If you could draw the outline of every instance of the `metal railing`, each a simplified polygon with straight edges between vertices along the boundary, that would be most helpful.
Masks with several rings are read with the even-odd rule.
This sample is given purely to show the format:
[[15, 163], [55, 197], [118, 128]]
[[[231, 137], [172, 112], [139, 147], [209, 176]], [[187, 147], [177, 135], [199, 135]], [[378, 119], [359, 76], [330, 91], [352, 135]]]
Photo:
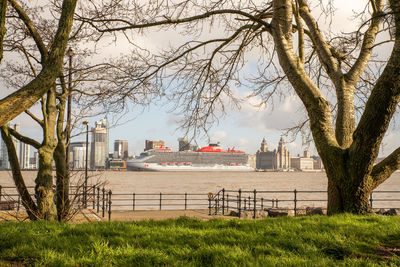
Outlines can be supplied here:
[[[280, 207], [287, 210], [293, 210], [294, 216], [297, 216], [299, 211], [306, 210], [313, 207], [326, 208], [327, 200], [327, 191], [296, 190], [290, 191], [285, 191], [251, 190], [228, 190], [224, 188], [209, 199], [209, 215], [215, 214], [220, 214], [224, 215], [228, 212], [233, 210], [237, 212], [239, 219], [244, 211], [253, 213], [253, 219], [257, 216], [257, 211], [263, 211], [275, 208], [276, 209]], [[370, 194], [369, 200], [371, 208], [376, 209], [381, 209], [400, 208], [400, 191], [375, 191]]]
[[[176, 210], [199, 209], [208, 209], [209, 216], [218, 214], [225, 215], [229, 212], [236, 211], [238, 218], [242, 217], [243, 212], [252, 213], [253, 218], [257, 218], [257, 211], [263, 211], [272, 209], [283, 208], [287, 210], [293, 210], [294, 216], [297, 216], [299, 211], [305, 210], [311, 207], [325, 208], [327, 203], [327, 191], [296, 190], [290, 191], [246, 190], [229, 190], [224, 188], [215, 193], [115, 193], [103, 187], [94, 186], [88, 186], [85, 191], [83, 187], [73, 186], [70, 186], [70, 199], [75, 199], [75, 204], [80, 207], [91, 208], [103, 217], [108, 216], [108, 220], [111, 220], [112, 210], [134, 211], [141, 210]], [[370, 196], [369, 200], [372, 208], [377, 209], [381, 209], [400, 208], [400, 191], [374, 191]], [[20, 197], [14, 186], [6, 187], [0, 186], [0, 202], [5, 199], [9, 201], [13, 201], [16, 205], [15, 209], [18, 211], [22, 208]], [[34, 187], [27, 187], [31, 194], [34, 195]]]

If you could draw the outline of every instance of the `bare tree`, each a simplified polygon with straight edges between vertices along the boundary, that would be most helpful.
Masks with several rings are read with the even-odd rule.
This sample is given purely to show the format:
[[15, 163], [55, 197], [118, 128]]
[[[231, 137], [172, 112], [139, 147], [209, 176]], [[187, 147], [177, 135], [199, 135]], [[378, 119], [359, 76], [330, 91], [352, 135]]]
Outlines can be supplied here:
[[[63, 221], [70, 218], [71, 211], [70, 184], [69, 144], [71, 139], [71, 131], [75, 124], [82, 118], [82, 113], [85, 118], [104, 112], [104, 108], [114, 104], [121, 108], [112, 112], [120, 112], [124, 105], [115, 104], [124, 97], [118, 97], [119, 88], [128, 82], [126, 73], [122, 72], [119, 67], [119, 62], [100, 63], [96, 64], [91, 62], [94, 53], [84, 48], [79, 48], [91, 38], [85, 32], [85, 26], [77, 22], [72, 28], [71, 35], [68, 42], [70, 46], [75, 46], [76, 59], [73, 65], [70, 57], [68, 66], [61, 65], [57, 79], [53, 81], [53, 85], [41, 99], [39, 104], [41, 111], [39, 115], [28, 109], [24, 112], [38, 124], [42, 131], [42, 141], [38, 142], [31, 137], [23, 135], [6, 126], [2, 127], [3, 140], [9, 144], [8, 149], [9, 158], [12, 168], [14, 181], [23, 199], [22, 203], [27, 211], [31, 211], [30, 218]], [[21, 6], [15, 1], [10, 1], [12, 8], [8, 13], [8, 33], [4, 39], [4, 46], [6, 55], [13, 55], [16, 59], [6, 59], [6, 65], [0, 75], [11, 90], [24, 87], [25, 81], [35, 80], [47, 65], [44, 59], [52, 52], [47, 48], [55, 42], [53, 33], [57, 32], [56, 22], [59, 14], [65, 13], [64, 6], [60, 6], [58, 2], [45, 2], [35, 6]], [[39, 165], [38, 172], [35, 182], [35, 194], [37, 205], [29, 197], [24, 195], [27, 191], [22, 175], [15, 150], [12, 145], [11, 136], [37, 149], [39, 156]], [[56, 168], [56, 193], [53, 192], [53, 160]], [[145, 97], [136, 96], [136, 103], [142, 104], [147, 101]], [[49, 10], [52, 16], [48, 17], [42, 15], [43, 10]], [[68, 72], [68, 83], [64, 74]], [[72, 97], [75, 101], [72, 105]]]
[[[25, 24], [26, 30], [34, 41], [40, 53], [40, 61], [43, 67], [36, 77], [12, 94], [0, 100], [0, 125], [3, 125], [27, 109], [35, 103], [48, 91], [54, 86], [55, 81], [60, 74], [61, 67], [63, 63], [64, 56], [73, 21], [73, 17], [77, 0], [64, 0], [62, 4], [62, 12], [60, 16], [57, 30], [54, 36], [53, 41], [50, 45], [49, 53], [47, 47], [38, 32], [28, 15], [16, 0], [9, 0], [8, 2], [12, 8], [18, 15], [19, 19]], [[7, 17], [4, 22], [5, 5], [7, 1], [1, 1], [0, 24], [0, 29], [1, 33], [0, 38], [2, 46], [4, 29], [4, 25], [7, 25]], [[0, 51], [3, 52], [3, 46]]]
[[[328, 214], [344, 212], [365, 213], [370, 211], [369, 200], [370, 193], [400, 167], [400, 147], [380, 163], [374, 165], [383, 138], [400, 100], [399, 80], [400, 76], [400, 1], [371, 0], [365, 2], [365, 9], [359, 16], [362, 25], [353, 32], [334, 36], [333, 32], [322, 31], [306, 0], [272, 0], [263, 2], [247, 1], [200, 1], [192, 0], [170, 1], [104, 1], [104, 12], [89, 12], [77, 14], [77, 19], [92, 26], [100, 36], [124, 34], [130, 41], [135, 42], [128, 32], [135, 29], [145, 33], [147, 28], [176, 29], [190, 36], [181, 44], [156, 55], [145, 57], [147, 65], [142, 71], [132, 78], [131, 86], [125, 90], [127, 95], [136, 88], [136, 82], [150, 81], [175, 100], [177, 109], [184, 114], [184, 127], [196, 130], [207, 129], [215, 117], [216, 112], [224, 111], [227, 101], [234, 105], [240, 104], [232, 89], [235, 84], [242, 84], [243, 68], [249, 60], [249, 52], [256, 52], [262, 58], [257, 62], [260, 75], [256, 78], [255, 93], [267, 101], [278, 90], [293, 88], [305, 107], [309, 122], [301, 125], [309, 125], [316, 147], [325, 167], [328, 179]], [[374, 48], [386, 42], [394, 42], [389, 61], [372, 60]], [[331, 16], [333, 11], [331, 1], [323, 11], [325, 16]], [[382, 42], [376, 40], [379, 33], [386, 39]], [[379, 64], [385, 68], [374, 69], [373, 64]], [[121, 5], [125, 5], [123, 11], [115, 12]], [[137, 55], [144, 55], [142, 49], [137, 49]], [[214, 25], [221, 27], [225, 30], [220, 32]]]

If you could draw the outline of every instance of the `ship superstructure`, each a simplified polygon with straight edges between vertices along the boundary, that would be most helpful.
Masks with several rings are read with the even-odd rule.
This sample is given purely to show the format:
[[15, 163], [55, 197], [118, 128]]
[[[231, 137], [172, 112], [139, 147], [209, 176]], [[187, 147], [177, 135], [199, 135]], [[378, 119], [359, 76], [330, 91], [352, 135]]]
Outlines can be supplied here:
[[127, 169], [133, 171], [250, 171], [255, 170], [248, 165], [248, 155], [242, 151], [240, 151], [233, 149], [224, 150], [217, 144], [210, 144], [209, 146], [201, 148], [196, 151], [172, 151], [168, 148], [162, 147], [145, 151], [136, 158], [127, 162]]

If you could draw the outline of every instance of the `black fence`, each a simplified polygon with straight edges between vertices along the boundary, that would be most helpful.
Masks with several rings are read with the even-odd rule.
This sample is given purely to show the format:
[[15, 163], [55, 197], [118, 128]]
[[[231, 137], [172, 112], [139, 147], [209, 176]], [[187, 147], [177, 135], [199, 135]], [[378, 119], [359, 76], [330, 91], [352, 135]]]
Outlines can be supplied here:
[[[97, 211], [98, 215], [100, 212], [102, 217], [104, 217], [108, 214], [108, 219], [111, 220], [111, 198], [112, 192], [103, 187], [99, 187], [94, 185], [87, 186], [86, 189], [83, 185], [79, 186], [75, 185], [69, 185], [69, 194], [71, 202], [73, 208], [78, 209], [82, 209], [91, 208]], [[0, 210], [14, 210], [19, 211], [24, 209], [24, 207], [19, 194], [14, 186], [0, 186]], [[28, 191], [33, 198], [34, 201], [36, 201], [34, 192], [35, 186], [27, 186]], [[54, 185], [53, 186], [54, 194], [56, 189]]]
[[[209, 215], [215, 214], [220, 214], [224, 215], [231, 210], [237, 212], [239, 219], [241, 216], [243, 211], [252, 212], [253, 214], [253, 218], [256, 218], [257, 211], [263, 211], [275, 208], [276, 209], [283, 208], [281, 209], [293, 210], [293, 215], [297, 216], [299, 211], [305, 210], [316, 207], [325, 209], [327, 204], [327, 191], [300, 191], [296, 190], [290, 191], [267, 191], [263, 190], [257, 191], [256, 189], [252, 190], [232, 190], [222, 189], [213, 196], [209, 197]], [[374, 191], [369, 198], [371, 208], [376, 209], [383, 209], [400, 208], [400, 191]]]
[[[73, 204], [79, 208], [87, 208], [92, 209], [103, 217], [107, 216], [111, 221], [112, 210], [128, 211], [145, 210], [167, 210], [208, 209], [209, 216], [218, 214], [225, 215], [229, 212], [236, 211], [238, 218], [242, 217], [243, 211], [253, 213], [253, 218], [257, 218], [257, 211], [262, 211], [281, 208], [292, 211], [294, 216], [297, 216], [299, 212], [308, 208], [317, 207], [325, 208], [327, 203], [327, 191], [301, 191], [295, 190], [291, 191], [243, 190], [240, 189], [236, 190], [223, 189], [214, 194], [210, 193], [115, 193], [105, 188], [93, 185], [86, 188], [75, 186], [70, 186], [70, 199], [74, 199]], [[373, 209], [381, 209], [400, 208], [400, 191], [374, 191], [370, 196], [370, 204]], [[14, 187], [4, 187], [0, 186], [0, 208], [19, 210], [23, 208], [19, 195]], [[34, 196], [34, 187], [28, 187], [29, 192]]]

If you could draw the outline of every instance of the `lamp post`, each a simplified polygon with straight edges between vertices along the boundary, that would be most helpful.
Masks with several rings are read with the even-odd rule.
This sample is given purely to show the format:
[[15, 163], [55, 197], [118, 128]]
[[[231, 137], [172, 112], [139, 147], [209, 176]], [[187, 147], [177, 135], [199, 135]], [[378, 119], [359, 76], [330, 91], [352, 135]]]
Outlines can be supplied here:
[[88, 173], [88, 141], [89, 127], [89, 123], [88, 121], [84, 121], [83, 124], [86, 125], [86, 147], [85, 164], [85, 172], [84, 189], [84, 206], [86, 209], [87, 205], [87, 191]]
[[72, 95], [72, 61], [74, 54], [74, 50], [70, 47], [67, 51], [66, 55], [67, 55], [69, 59], [68, 78], [68, 88], [67, 109], [67, 114], [66, 135], [66, 163], [67, 169], [66, 167], [67, 172], [67, 176], [69, 177], [70, 159], [70, 148], [71, 128], [71, 115]]

